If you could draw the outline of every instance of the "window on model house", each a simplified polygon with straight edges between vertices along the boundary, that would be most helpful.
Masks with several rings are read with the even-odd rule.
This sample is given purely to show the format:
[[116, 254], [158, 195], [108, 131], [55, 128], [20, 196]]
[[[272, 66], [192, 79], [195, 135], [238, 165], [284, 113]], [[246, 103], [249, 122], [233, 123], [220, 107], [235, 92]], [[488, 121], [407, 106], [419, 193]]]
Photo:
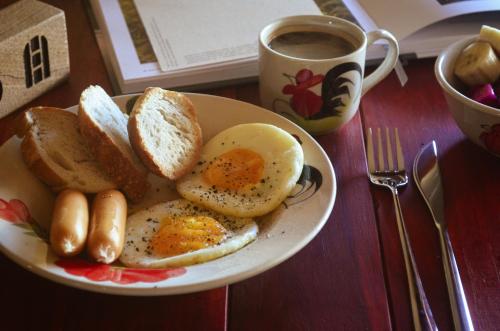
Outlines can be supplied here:
[[40, 82], [44, 79], [50, 77], [50, 66], [48, 50], [48, 46], [47, 39], [43, 36], [36, 36], [28, 43], [27, 43], [24, 49], [24, 59], [25, 73], [26, 87], [28, 88]]

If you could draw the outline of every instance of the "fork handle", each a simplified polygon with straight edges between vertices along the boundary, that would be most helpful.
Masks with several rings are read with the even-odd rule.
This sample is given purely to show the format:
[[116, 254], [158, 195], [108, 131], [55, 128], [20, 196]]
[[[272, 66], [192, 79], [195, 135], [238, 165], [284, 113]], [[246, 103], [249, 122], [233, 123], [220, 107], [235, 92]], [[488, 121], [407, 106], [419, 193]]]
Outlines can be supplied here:
[[391, 189], [395, 210], [399, 235], [401, 243], [405, 266], [408, 282], [414, 328], [418, 331], [422, 330], [437, 331], [438, 329], [428, 302], [418, 271], [416, 263], [404, 221], [397, 188], [391, 186]]

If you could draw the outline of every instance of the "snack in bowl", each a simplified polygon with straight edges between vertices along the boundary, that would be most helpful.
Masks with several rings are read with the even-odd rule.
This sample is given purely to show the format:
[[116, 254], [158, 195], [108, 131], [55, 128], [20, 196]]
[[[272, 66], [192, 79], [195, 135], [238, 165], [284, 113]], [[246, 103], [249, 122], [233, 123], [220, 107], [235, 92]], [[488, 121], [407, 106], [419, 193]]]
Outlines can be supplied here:
[[150, 171], [158, 175], [174, 180], [181, 177], [190, 171], [198, 160], [202, 145], [202, 132], [197, 120], [197, 116], [193, 104], [184, 94], [159, 88], [147, 88], [135, 103], [128, 122], [128, 132], [133, 149]]
[[[484, 36], [484, 31], [483, 35], [458, 41], [447, 48], [440, 53], [435, 64], [435, 75], [438, 82], [443, 90], [448, 107], [455, 121], [464, 134], [472, 141], [494, 155], [500, 156], [500, 152], [496, 129], [500, 124], [500, 105], [498, 92], [500, 92], [500, 79], [496, 78], [496, 82], [492, 82], [482, 85], [470, 86], [464, 81], [462, 81], [456, 73], [457, 65], [460, 65], [459, 59], [468, 46], [479, 41], [486, 42]], [[473, 74], [474, 76], [495, 78], [491, 72], [485, 75], [482, 68], [483, 71]], [[500, 37], [500, 31], [495, 28], [495, 38]], [[483, 67], [483, 65], [471, 62], [471, 66], [476, 67]], [[490, 35], [487, 42], [492, 44]], [[497, 69], [491, 70], [496, 75]], [[497, 59], [500, 54], [496, 53]], [[497, 66], [500, 62], [496, 61]]]
[[222, 131], [207, 142], [203, 147], [200, 159], [192, 172], [177, 181], [177, 190], [185, 198], [226, 215], [241, 217], [254, 217], [266, 214], [277, 208], [290, 193], [300, 176], [304, 162], [304, 155], [301, 147], [295, 138], [285, 131], [273, 125], [258, 123], [250, 123], [237, 125]]
[[243, 247], [256, 238], [258, 231], [258, 225], [250, 218], [231, 217], [223, 215], [183, 199], [179, 199], [156, 205], [131, 215], [127, 221], [124, 251], [120, 257], [120, 261], [128, 267], [136, 267], [157, 268], [189, 265], [208, 261], [231, 253]]
[[36, 107], [28, 110], [21, 119], [18, 135], [24, 136], [21, 147], [21, 151], [24, 162], [31, 172], [54, 191], [60, 191], [64, 189], [73, 189], [88, 193], [94, 193], [108, 189], [116, 188], [116, 184], [105, 174], [87, 146], [83, 137], [79, 132], [77, 116], [62, 109], [50, 107]]
[[127, 129], [128, 119], [127, 115], [123, 113], [107, 93], [99, 86], [90, 86], [82, 92], [79, 104], [78, 117], [80, 130], [92, 152], [99, 163], [104, 170], [118, 185], [124, 192], [130, 200], [137, 201], [141, 199], [149, 188], [149, 183], [147, 180], [147, 170], [140, 161], [132, 149], [129, 140]]
[[454, 65], [454, 73], [467, 87], [463, 88], [465, 95], [478, 102], [493, 107], [500, 108], [500, 95], [497, 95], [495, 90], [500, 89], [500, 30], [487, 26], [483, 26], [480, 31], [478, 40], [472, 42], [461, 51]]
[[488, 42], [480, 41], [476, 41], [467, 46], [461, 53], [455, 64], [455, 73], [460, 79], [464, 83], [471, 87], [481, 85], [492, 83], [496, 81], [500, 75], [500, 61], [497, 57], [493, 48]]

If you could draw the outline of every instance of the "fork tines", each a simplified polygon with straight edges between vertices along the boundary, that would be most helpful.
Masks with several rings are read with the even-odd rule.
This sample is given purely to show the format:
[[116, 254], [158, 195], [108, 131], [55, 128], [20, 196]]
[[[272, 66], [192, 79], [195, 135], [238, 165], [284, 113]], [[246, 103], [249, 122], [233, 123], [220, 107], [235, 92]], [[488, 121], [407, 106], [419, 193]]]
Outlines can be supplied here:
[[[377, 144], [376, 151], [378, 163], [378, 167], [376, 166], [374, 145], [373, 140], [373, 133], [371, 128], [368, 128], [366, 134], [366, 143], [368, 167], [370, 173], [383, 172], [399, 172], [405, 170], [405, 165], [404, 158], [400, 142], [398, 130], [396, 127], [393, 134], [395, 143], [395, 151], [393, 149], [391, 136], [389, 128], [385, 128], [385, 143], [386, 147], [384, 152], [383, 141], [380, 127], [376, 129], [376, 136]], [[395, 152], [396, 156], [397, 167], [394, 166], [393, 153]], [[385, 165], [387, 160], [387, 166]]]

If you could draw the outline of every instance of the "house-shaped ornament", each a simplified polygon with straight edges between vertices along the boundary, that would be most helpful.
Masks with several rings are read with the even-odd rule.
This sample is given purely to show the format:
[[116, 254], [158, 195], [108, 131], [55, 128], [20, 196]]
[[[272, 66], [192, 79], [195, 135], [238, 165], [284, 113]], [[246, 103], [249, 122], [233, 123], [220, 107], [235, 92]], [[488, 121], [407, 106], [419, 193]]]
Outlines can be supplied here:
[[69, 77], [69, 58], [67, 34], [64, 11], [41, 2], [32, 0], [21, 0], [7, 7], [0, 11], [0, 118], [1, 118], [42, 94]]

